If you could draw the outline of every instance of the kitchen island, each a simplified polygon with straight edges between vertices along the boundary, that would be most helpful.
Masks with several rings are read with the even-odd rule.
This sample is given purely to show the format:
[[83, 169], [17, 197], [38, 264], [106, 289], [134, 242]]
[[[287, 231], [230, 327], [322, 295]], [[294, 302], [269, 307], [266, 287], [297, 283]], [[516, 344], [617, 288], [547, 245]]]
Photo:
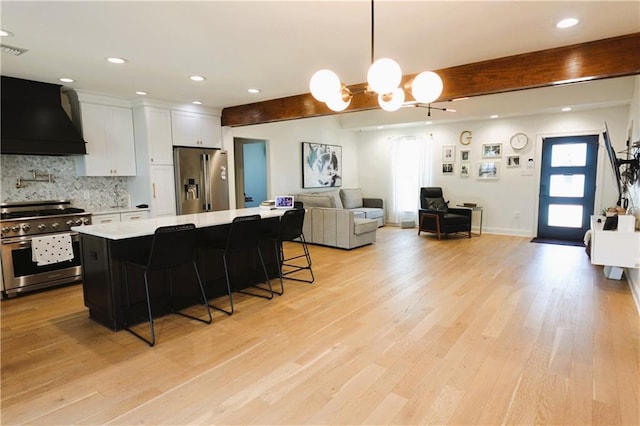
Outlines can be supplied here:
[[[235, 217], [258, 214], [263, 218], [262, 225], [266, 231], [272, 231], [278, 228], [279, 218], [285, 210], [272, 210], [260, 208], [247, 208], [141, 220], [72, 227], [80, 234], [81, 254], [83, 273], [83, 292], [85, 305], [89, 310], [89, 317], [115, 331], [124, 329], [125, 306], [123, 288], [123, 271], [122, 262], [140, 251], [149, 251], [155, 230], [160, 227], [191, 223], [195, 224], [200, 242], [225, 240], [231, 223]], [[202, 276], [207, 297], [211, 298], [226, 295], [226, 286], [221, 256], [214, 255], [212, 251], [202, 251], [198, 258], [198, 266]], [[186, 280], [196, 280], [192, 270], [188, 265], [175, 272], [175, 277], [180, 277], [180, 281], [174, 279], [174, 294], [182, 300], [191, 300], [192, 304], [198, 303], [197, 285]], [[246, 285], [260, 281], [260, 267], [255, 255], [233, 258], [232, 263], [241, 265], [241, 269], [249, 279]], [[132, 303], [144, 301], [144, 297], [142, 281], [143, 277], [142, 271], [130, 270], [128, 274], [130, 286], [130, 296]], [[261, 247], [270, 278], [277, 278], [277, 263], [272, 245], [266, 240]], [[152, 287], [151, 298], [157, 300], [164, 300], [165, 288], [161, 284]], [[163, 278], [158, 271], [152, 271], [150, 279], [154, 282], [162, 282]], [[161, 314], [168, 312], [168, 307], [154, 304], [154, 312]]]

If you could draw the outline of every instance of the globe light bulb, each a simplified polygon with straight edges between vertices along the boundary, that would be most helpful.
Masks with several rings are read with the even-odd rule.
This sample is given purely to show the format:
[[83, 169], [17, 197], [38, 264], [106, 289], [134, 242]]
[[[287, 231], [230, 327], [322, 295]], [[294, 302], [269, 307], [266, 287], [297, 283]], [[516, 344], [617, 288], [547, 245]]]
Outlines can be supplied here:
[[411, 86], [412, 94], [416, 101], [423, 103], [430, 103], [436, 100], [442, 94], [443, 88], [443, 82], [439, 75], [431, 71], [427, 71], [419, 74], [412, 81]]
[[398, 87], [402, 78], [402, 72], [398, 63], [392, 59], [386, 58], [382, 58], [375, 61], [370, 67], [367, 74], [367, 81], [370, 89], [380, 94], [390, 93], [396, 88]]
[[344, 111], [350, 104], [352, 97], [351, 93], [347, 89], [343, 89], [331, 96], [326, 102], [327, 107], [333, 111], [338, 112]]
[[381, 108], [385, 110], [390, 112], [397, 111], [403, 104], [405, 99], [405, 95], [404, 91], [400, 88], [395, 88], [391, 93], [383, 94], [378, 94], [378, 102]]
[[317, 100], [321, 102], [326, 102], [330, 97], [334, 96], [340, 92], [342, 86], [339, 78], [335, 72], [327, 69], [323, 69], [316, 72], [312, 77], [309, 85], [312, 96]]

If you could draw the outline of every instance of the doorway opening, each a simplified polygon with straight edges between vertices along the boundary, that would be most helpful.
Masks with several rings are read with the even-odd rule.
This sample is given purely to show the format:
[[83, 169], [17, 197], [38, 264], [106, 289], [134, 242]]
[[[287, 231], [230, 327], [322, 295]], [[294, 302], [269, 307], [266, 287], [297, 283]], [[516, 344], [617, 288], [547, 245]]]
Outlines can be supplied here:
[[237, 208], [246, 208], [259, 206], [261, 202], [267, 199], [267, 171], [266, 140], [239, 138], [234, 138], [235, 179], [236, 203]]
[[598, 145], [599, 135], [584, 135], [586, 136], [552, 137], [543, 139], [539, 195], [538, 226], [536, 240], [560, 241], [581, 243], [587, 230], [590, 226], [590, 217], [593, 213], [595, 204], [596, 172]]

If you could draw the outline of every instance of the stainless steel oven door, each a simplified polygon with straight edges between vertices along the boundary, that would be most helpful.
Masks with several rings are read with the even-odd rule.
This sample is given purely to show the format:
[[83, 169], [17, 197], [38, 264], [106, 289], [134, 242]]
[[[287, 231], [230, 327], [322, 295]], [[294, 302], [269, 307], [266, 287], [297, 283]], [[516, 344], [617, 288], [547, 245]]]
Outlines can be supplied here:
[[81, 280], [82, 273], [79, 238], [77, 233], [70, 232], [74, 255], [72, 260], [40, 266], [32, 261], [31, 237], [2, 238], [1, 249], [4, 291], [7, 296], [14, 296], [18, 293]]

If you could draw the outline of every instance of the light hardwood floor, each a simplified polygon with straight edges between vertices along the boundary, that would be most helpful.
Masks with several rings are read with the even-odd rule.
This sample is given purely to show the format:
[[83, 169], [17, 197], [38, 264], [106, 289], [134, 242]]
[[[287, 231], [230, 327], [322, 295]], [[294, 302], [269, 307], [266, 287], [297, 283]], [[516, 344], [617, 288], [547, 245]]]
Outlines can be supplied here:
[[639, 424], [640, 320], [626, 281], [605, 280], [601, 268], [590, 264], [583, 248], [529, 243], [527, 238], [487, 235], [472, 238], [454, 237], [440, 241], [429, 235], [417, 236], [415, 230], [386, 227], [379, 230], [377, 244], [349, 251], [311, 246], [316, 284], [286, 282], [286, 294], [271, 301], [236, 295], [237, 311], [231, 318], [216, 312], [213, 324], [208, 326], [179, 316], [166, 316], [157, 321], [158, 344], [152, 349], [125, 331], [114, 333], [90, 320], [83, 304], [80, 284], [2, 301], [2, 367], [1, 424], [535, 424]]

